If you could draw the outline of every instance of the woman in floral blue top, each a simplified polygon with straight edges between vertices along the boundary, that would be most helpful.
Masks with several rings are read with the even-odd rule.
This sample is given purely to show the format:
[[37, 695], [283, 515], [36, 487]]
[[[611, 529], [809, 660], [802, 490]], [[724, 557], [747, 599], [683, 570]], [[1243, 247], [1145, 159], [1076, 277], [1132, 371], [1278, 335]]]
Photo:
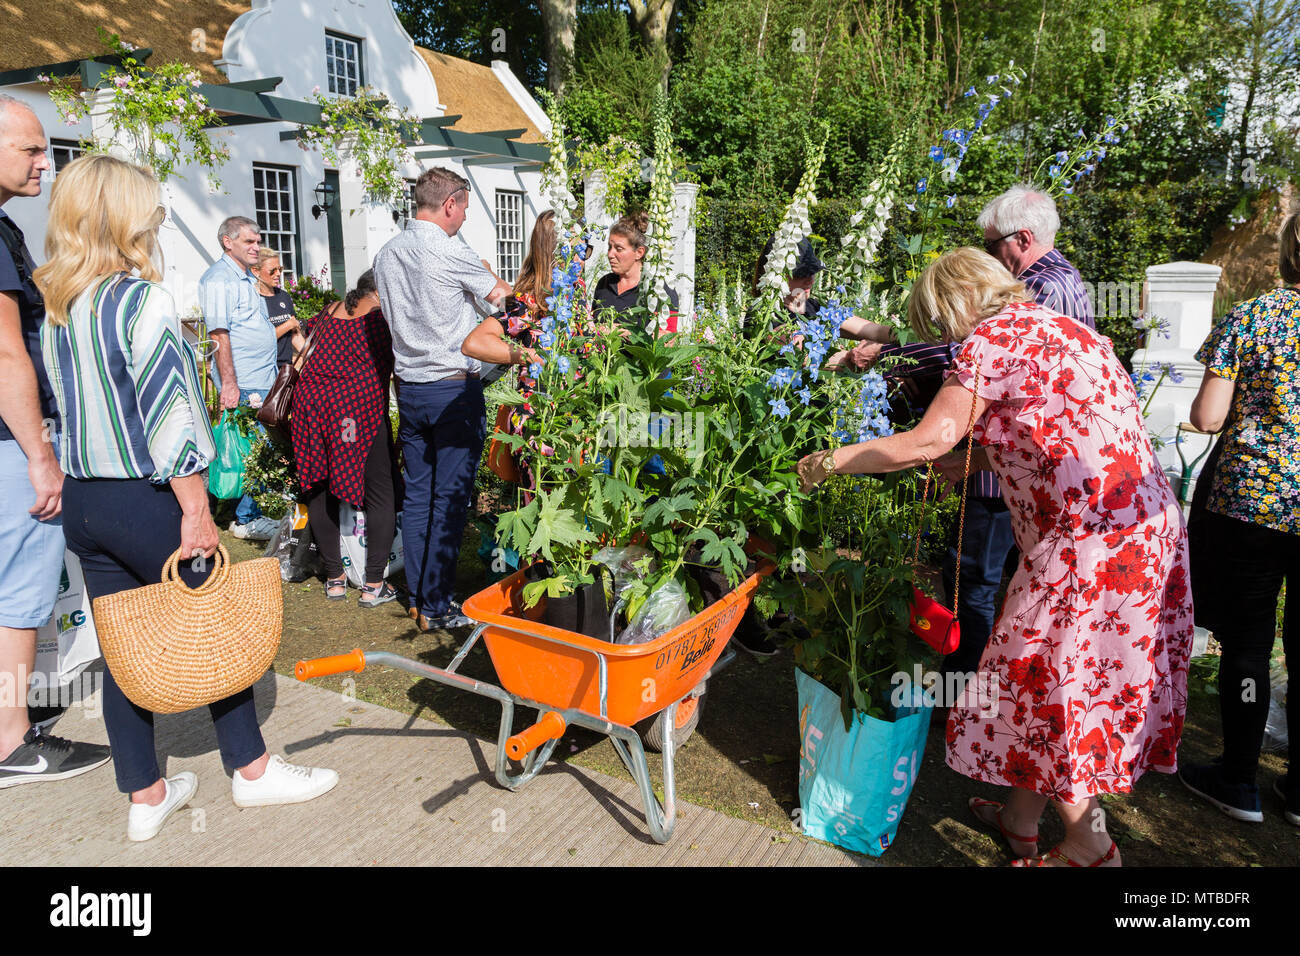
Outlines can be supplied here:
[[[1224, 648], [1218, 675], [1225, 749], [1221, 762], [1208, 766], [1183, 765], [1184, 784], [1237, 820], [1263, 822], [1256, 772], [1270, 703], [1268, 665], [1275, 637], [1278, 596], [1284, 581], [1300, 582], [1300, 277], [1300, 213], [1286, 219], [1280, 237], [1280, 273], [1287, 285], [1240, 304], [1216, 324], [1195, 357], [1207, 368], [1190, 416], [1194, 426], [1210, 433], [1225, 428], [1220, 458], [1208, 501], [1216, 561], [1215, 588], [1235, 602], [1214, 634]], [[1285, 803], [1285, 819], [1300, 827], [1300, 773], [1289, 773], [1273, 787]], [[1284, 651], [1300, 653], [1300, 601], [1293, 600], [1287, 608], [1283, 631]], [[1300, 728], [1300, 700], [1288, 694], [1288, 726]]]

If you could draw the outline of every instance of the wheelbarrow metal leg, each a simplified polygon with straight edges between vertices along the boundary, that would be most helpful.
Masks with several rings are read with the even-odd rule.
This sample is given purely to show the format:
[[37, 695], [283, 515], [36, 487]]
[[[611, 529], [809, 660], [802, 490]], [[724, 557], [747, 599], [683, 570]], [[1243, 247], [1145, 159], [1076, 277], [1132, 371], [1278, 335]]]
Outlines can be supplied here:
[[[655, 795], [642, 742], [638, 734], [633, 730], [629, 734], [611, 733], [610, 740], [639, 787], [648, 825], [652, 838], [659, 843], [666, 843], [671, 837], [675, 824], [675, 797], [674, 750], [671, 733], [667, 734], [663, 753], [663, 772], [664, 800], [662, 806]], [[669, 727], [675, 726], [676, 706], [675, 702], [664, 710]]]
[[[506, 752], [507, 742], [513, 731], [513, 701], [503, 701], [502, 706], [502, 718], [498, 737], [497, 760], [495, 773], [498, 783], [510, 790], [518, 789], [535, 777], [545, 765], [558, 742], [558, 738], [549, 740], [540, 747], [527, 755], [522, 764], [522, 772], [512, 775], [509, 771], [509, 759]], [[546, 711], [539, 709], [538, 714], [539, 720]]]

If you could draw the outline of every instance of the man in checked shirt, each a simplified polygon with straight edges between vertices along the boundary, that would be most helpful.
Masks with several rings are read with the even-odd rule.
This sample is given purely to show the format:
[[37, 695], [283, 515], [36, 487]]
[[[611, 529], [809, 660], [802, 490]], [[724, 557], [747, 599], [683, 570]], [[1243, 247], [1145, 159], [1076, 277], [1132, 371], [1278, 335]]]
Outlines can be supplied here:
[[[1053, 247], [1060, 221], [1053, 198], [1028, 186], [1017, 185], [990, 201], [976, 220], [984, 234], [984, 248], [1024, 284], [1037, 303], [1095, 329], [1094, 309], [1078, 271]], [[995, 475], [987, 470], [970, 474], [961, 555], [960, 603], [957, 613], [962, 639], [958, 650], [944, 659], [943, 673], [975, 673], [996, 617], [996, 597], [1006, 562], [1014, 547], [1011, 521]], [[853, 350], [854, 364], [866, 368], [882, 357], [899, 356], [908, 360], [887, 375], [911, 378], [917, 415], [923, 412], [943, 381], [961, 343], [890, 345], [867, 342]], [[943, 570], [946, 595], [953, 594], [958, 547], [954, 525]]]

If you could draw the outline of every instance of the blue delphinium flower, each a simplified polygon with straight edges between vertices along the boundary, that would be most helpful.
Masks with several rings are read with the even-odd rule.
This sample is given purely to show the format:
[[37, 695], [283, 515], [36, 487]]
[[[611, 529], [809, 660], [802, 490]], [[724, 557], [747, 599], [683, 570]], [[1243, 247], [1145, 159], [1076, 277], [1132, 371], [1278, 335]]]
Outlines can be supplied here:
[[941, 162], [945, 156], [944, 150], [939, 146], [932, 146], [929, 150], [929, 155], [930, 159], [936, 162]]
[[950, 129], [943, 132], [943, 138], [952, 142], [960, 147], [964, 153], [970, 141], [970, 132], [962, 129]]
[[771, 408], [773, 415], [784, 418], [789, 416], [790, 410], [783, 398], [770, 399], [768, 403]]
[[922, 179], [917, 182], [916, 187], [916, 191], [919, 195], [925, 193], [927, 186], [927, 181], [924, 179]]
[[955, 194], [947, 196], [945, 202], [947, 208], [952, 208], [955, 204], [957, 198]]
[[809, 405], [811, 398], [811, 390], [806, 386], [796, 393], [798, 396], [802, 404], [806, 406]]
[[971, 86], [970, 88], [966, 90], [963, 94], [964, 97], [968, 97], [976, 95], [977, 92], [975, 87]]
[[569, 373], [571, 365], [570, 360], [566, 357], [561, 356], [557, 362], [557, 366], [561, 374], [567, 375]]
[[1184, 380], [1184, 376], [1172, 362], [1160, 362], [1153, 369], [1167, 377], [1175, 384], [1181, 384]]
[[1058, 151], [1055, 156], [1056, 162], [1059, 164], [1064, 164], [1068, 158], [1068, 154], [1064, 151]]

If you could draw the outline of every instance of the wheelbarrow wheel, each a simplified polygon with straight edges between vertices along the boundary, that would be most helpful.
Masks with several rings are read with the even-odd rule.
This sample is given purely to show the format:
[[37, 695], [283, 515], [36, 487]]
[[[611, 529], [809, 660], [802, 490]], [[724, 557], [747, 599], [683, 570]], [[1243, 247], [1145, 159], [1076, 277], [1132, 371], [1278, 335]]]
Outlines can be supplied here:
[[[697, 727], [704, 704], [706, 689], [700, 685], [689, 695], [678, 702], [673, 739], [674, 748], [680, 748]], [[646, 749], [653, 752], [662, 752], [665, 739], [666, 710], [643, 722], [638, 728], [643, 743]]]

